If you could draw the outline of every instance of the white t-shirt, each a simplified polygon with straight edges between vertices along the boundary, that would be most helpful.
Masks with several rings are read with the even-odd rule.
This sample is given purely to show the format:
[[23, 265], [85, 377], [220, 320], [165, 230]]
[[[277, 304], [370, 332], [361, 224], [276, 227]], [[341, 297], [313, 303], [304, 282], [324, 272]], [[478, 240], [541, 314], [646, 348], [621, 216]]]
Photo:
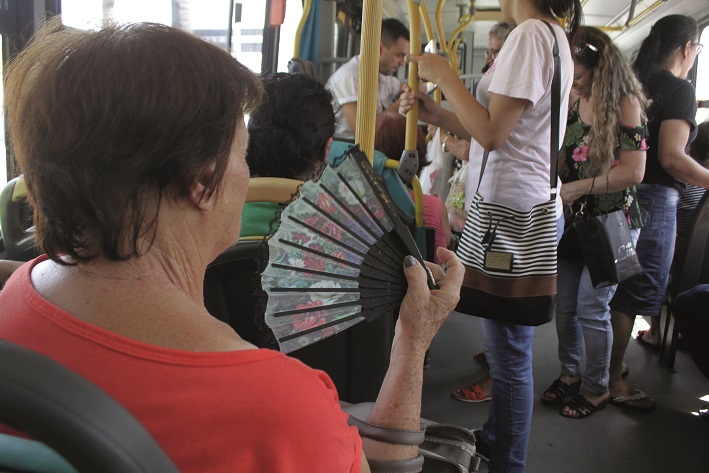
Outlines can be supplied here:
[[[505, 143], [490, 153], [479, 192], [486, 201], [503, 204], [518, 210], [526, 211], [533, 205], [549, 200], [550, 194], [551, 89], [554, 72], [553, 51], [554, 39], [546, 24], [539, 20], [527, 20], [514, 29], [509, 36], [492, 66], [480, 80], [477, 90], [477, 99], [484, 106], [488, 108], [492, 93], [529, 100], [532, 105], [523, 112]], [[559, 137], [558, 150], [563, 142], [567, 119], [568, 99], [573, 77], [573, 62], [568, 41], [564, 30], [557, 25], [553, 25], [558, 43], [561, 61], [561, 103], [559, 113]], [[469, 166], [466, 184], [466, 210], [470, 205], [477, 187], [484, 150], [477, 142], [472, 141], [469, 156]], [[556, 207], [558, 219], [562, 214], [561, 197], [557, 194]], [[557, 179], [557, 192], [561, 184]]]
[[[329, 79], [326, 86], [332, 93], [336, 102], [334, 106], [336, 117], [336, 125], [335, 136], [353, 139], [355, 134], [347, 122], [341, 110], [342, 105], [358, 101], [358, 88], [360, 65], [360, 56], [354, 56], [351, 60], [339, 68]], [[395, 76], [388, 76], [378, 73], [378, 93], [376, 109], [378, 115], [397, 100], [401, 90], [401, 84]]]

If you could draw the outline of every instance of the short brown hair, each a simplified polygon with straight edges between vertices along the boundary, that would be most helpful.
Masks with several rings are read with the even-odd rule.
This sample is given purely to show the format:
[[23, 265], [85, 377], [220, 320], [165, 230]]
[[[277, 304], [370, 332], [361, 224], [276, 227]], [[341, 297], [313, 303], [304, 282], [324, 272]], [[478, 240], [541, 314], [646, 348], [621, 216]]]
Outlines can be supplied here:
[[[390, 111], [385, 111], [377, 116], [375, 136], [375, 149], [381, 151], [390, 159], [399, 161], [405, 148], [406, 124], [406, 117], [396, 112]], [[417, 137], [416, 148], [419, 160], [419, 165], [418, 174], [425, 167], [431, 164], [427, 159], [427, 145], [425, 137], [421, 128], [417, 126]]]
[[83, 262], [101, 255], [117, 261], [142, 254], [142, 240], [152, 243], [160, 203], [164, 197], [179, 200], [189, 195], [190, 187], [211, 167], [214, 171], [206, 181], [204, 199], [218, 191], [229, 157], [238, 121], [259, 102], [263, 90], [258, 78], [223, 50], [181, 30], [158, 24], [108, 25], [97, 31], [85, 32], [64, 28], [59, 20], [51, 20], [10, 65], [6, 73], [5, 100], [8, 127], [15, 155], [24, 173], [34, 213], [38, 245], [54, 260], [61, 263], [60, 256], [65, 254]]

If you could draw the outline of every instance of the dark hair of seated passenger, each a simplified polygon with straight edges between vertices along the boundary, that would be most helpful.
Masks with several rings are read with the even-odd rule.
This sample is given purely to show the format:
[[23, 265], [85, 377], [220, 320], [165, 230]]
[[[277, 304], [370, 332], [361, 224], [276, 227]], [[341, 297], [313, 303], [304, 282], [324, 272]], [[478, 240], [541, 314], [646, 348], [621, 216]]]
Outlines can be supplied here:
[[33, 208], [37, 241], [42, 251], [59, 264], [69, 264], [60, 257], [67, 254], [75, 261], [88, 261], [100, 256], [113, 260], [123, 260], [146, 253], [153, 242], [162, 199], [181, 200], [189, 196], [198, 181], [205, 187], [201, 199], [217, 194], [229, 161], [238, 123], [259, 101], [263, 90], [257, 77], [224, 50], [179, 29], [152, 23], [104, 26], [99, 31], [82, 31], [63, 27], [58, 16], [37, 33], [23, 52], [13, 59], [6, 72], [5, 101], [8, 126], [16, 158], [22, 168]]
[[690, 155], [700, 164], [706, 168], [709, 168], [709, 121], [706, 121], [698, 125], [698, 132], [696, 137], [690, 146]]
[[[375, 149], [382, 152], [390, 159], [399, 160], [405, 148], [406, 118], [398, 113], [394, 112], [384, 112], [378, 115], [376, 122], [375, 143]], [[418, 153], [419, 161], [419, 172], [431, 162], [427, 161], [427, 146], [424, 133], [420, 127], [417, 127], [417, 140], [416, 149]]]
[[328, 141], [335, 133], [335, 118], [331, 93], [318, 81], [302, 74], [279, 73], [264, 77], [265, 96], [258, 108], [250, 115], [248, 125], [250, 137], [246, 158], [252, 177], [273, 177], [306, 180], [319, 170], [324, 161]]

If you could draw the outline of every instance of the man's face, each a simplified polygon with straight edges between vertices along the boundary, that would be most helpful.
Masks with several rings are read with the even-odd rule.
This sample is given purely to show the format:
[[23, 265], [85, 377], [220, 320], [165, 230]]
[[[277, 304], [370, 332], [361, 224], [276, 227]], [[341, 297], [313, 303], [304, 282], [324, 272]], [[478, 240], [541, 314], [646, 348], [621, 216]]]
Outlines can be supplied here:
[[400, 37], [397, 42], [388, 47], [383, 43], [380, 43], [380, 49], [379, 72], [384, 75], [391, 76], [395, 75], [399, 67], [403, 66], [406, 61], [406, 55], [409, 51], [409, 41]]

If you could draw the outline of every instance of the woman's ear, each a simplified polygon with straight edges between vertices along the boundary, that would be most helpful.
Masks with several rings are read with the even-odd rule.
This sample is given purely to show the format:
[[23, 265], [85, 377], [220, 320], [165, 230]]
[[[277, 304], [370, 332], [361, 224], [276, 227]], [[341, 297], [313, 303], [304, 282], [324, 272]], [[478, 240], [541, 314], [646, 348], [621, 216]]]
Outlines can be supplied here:
[[323, 159], [323, 161], [326, 161], [333, 139], [331, 136], [327, 141], [325, 147]]
[[214, 169], [215, 164], [212, 164], [207, 167], [195, 182], [191, 186], [189, 194], [189, 199], [193, 204], [193, 205], [201, 210], [208, 210], [212, 205], [213, 199], [211, 199], [212, 195], [210, 195], [210, 189], [207, 185], [211, 179]]
[[693, 42], [691, 41], [687, 41], [683, 49], [683, 57], [686, 59], [691, 53], [691, 49], [693, 46]]

